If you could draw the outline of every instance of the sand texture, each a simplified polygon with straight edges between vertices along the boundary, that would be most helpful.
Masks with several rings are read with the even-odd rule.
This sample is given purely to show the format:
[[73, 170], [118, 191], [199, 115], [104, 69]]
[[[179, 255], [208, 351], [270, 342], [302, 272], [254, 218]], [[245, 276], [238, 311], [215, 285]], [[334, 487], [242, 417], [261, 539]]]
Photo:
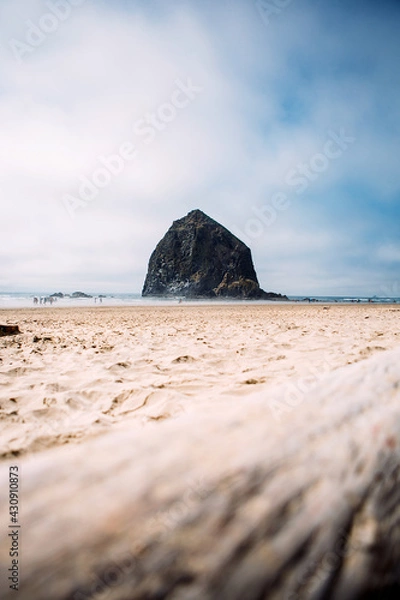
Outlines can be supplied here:
[[[1, 413], [0, 518], [7, 525], [8, 470], [11, 464], [20, 466], [21, 480], [22, 559], [20, 600], [80, 600], [90, 598], [106, 600], [167, 599], [184, 600], [351, 600], [398, 597], [400, 550], [400, 307], [393, 306], [249, 305], [208, 306], [181, 305], [170, 307], [67, 309], [37, 309], [0, 312], [0, 324], [19, 324], [22, 334], [0, 339]], [[0, 528], [1, 598], [17, 597], [5, 580], [9, 561], [7, 527]]]
[[[0, 324], [19, 324], [22, 334], [0, 339], [0, 456], [5, 458], [62, 444], [78, 442], [117, 426], [140, 426], [175, 417], [188, 411], [213, 410], [217, 402], [239, 403], [257, 388], [272, 399], [274, 386], [284, 384], [287, 388], [284, 404], [300, 402], [305, 393], [326, 373], [400, 344], [400, 306], [331, 306], [271, 305], [194, 306], [181, 305], [174, 307], [39, 309], [0, 312]], [[278, 418], [285, 406], [277, 404], [270, 415]]]

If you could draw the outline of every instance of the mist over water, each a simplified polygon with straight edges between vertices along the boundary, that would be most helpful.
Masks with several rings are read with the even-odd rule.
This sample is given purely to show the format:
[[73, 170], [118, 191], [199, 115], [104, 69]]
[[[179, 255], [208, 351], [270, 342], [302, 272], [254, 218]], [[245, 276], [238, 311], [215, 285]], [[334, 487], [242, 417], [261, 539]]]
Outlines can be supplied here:
[[[126, 294], [128, 293], [106, 295], [101, 293], [91, 294], [91, 298], [74, 298], [70, 296], [55, 299], [50, 306], [50, 302], [43, 303], [44, 298], [48, 299], [51, 295], [47, 293], [11, 293], [0, 293], [0, 308], [27, 308], [31, 307], [40, 308], [85, 307], [141, 306], [167, 306], [179, 304], [216, 304], [222, 305], [241, 304], [287, 304], [287, 301], [262, 301], [219, 299], [203, 299], [191, 300], [175, 298], [143, 298], [140, 293]], [[344, 296], [294, 296], [288, 295], [289, 302], [301, 302], [306, 304], [321, 303], [358, 303], [362, 304], [369, 303], [383, 304], [400, 303], [400, 297], [370, 297], [362, 296], [358, 297]], [[34, 297], [38, 298], [38, 304], [34, 304]], [[39, 303], [42, 298], [42, 304]]]

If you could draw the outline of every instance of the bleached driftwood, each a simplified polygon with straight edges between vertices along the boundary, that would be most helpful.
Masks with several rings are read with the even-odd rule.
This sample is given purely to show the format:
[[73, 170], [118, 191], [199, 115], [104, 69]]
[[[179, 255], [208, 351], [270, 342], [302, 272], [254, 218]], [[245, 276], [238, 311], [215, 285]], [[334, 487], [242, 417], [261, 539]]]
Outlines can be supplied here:
[[[184, 415], [172, 421], [105, 435], [76, 447], [59, 448], [20, 461], [21, 494], [20, 583], [19, 593], [9, 589], [5, 574], [9, 565], [8, 514], [3, 513], [0, 546], [2, 598], [24, 600], [140, 599], [261, 600], [396, 598], [400, 589], [400, 349], [330, 373], [293, 406], [286, 403], [282, 414], [260, 393], [239, 402], [236, 398], [215, 406], [210, 414]], [[7, 511], [8, 462], [0, 468], [2, 488], [1, 505]], [[284, 391], [274, 394], [275, 401], [286, 402]]]

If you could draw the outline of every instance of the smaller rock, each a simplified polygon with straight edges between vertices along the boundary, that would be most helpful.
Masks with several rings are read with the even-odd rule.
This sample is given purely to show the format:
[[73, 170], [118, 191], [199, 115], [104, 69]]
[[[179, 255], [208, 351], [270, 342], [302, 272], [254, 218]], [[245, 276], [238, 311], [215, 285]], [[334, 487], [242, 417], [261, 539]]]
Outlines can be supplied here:
[[90, 298], [94, 297], [90, 295], [79, 291], [75, 292], [70, 296], [73, 298]]

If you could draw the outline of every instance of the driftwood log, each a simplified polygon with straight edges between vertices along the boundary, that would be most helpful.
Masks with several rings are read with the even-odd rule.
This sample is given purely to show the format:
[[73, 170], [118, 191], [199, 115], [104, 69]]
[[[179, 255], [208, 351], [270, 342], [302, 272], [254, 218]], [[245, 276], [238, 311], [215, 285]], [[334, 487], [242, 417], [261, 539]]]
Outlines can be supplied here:
[[[189, 600], [260, 600], [400, 598], [400, 348], [333, 372], [308, 391], [303, 400], [289, 403], [283, 389], [267, 399], [258, 393], [245, 400], [229, 399], [207, 414], [181, 415], [173, 420], [114, 432], [73, 447], [62, 447], [0, 466], [2, 519], [0, 549], [2, 598], [24, 600], [80, 600], [90, 598], [113, 600], [160, 599]], [[6, 571], [10, 567], [8, 525], [8, 474], [11, 463], [20, 466], [20, 529], [19, 592], [10, 589]]]

